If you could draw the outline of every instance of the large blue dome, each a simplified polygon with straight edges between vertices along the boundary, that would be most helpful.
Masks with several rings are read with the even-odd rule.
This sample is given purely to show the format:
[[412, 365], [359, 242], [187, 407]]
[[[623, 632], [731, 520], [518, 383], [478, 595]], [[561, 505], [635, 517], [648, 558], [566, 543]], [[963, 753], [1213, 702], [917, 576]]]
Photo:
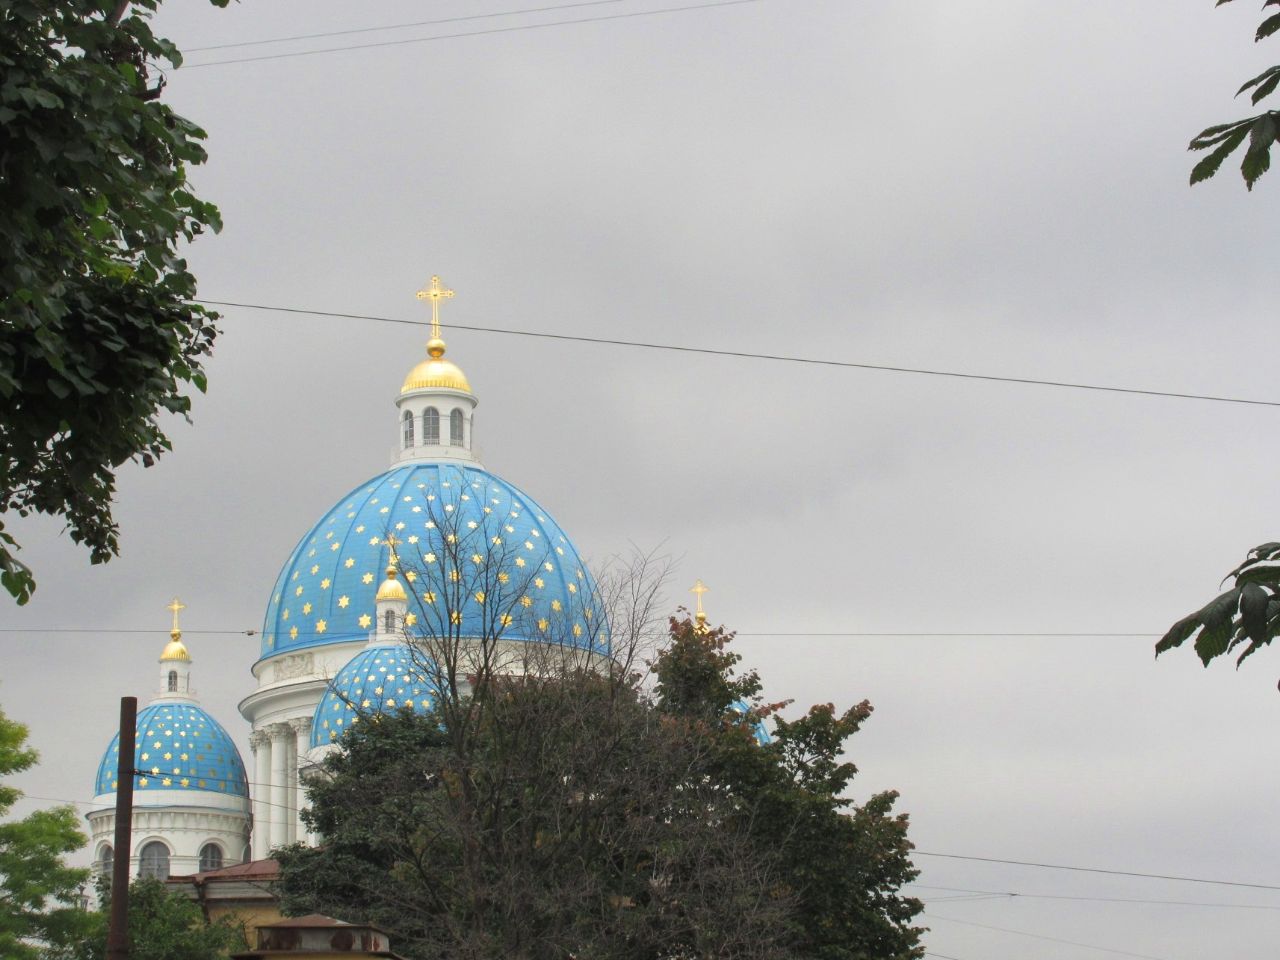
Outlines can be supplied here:
[[280, 573], [267, 608], [262, 635], [261, 656], [369, 638], [376, 613], [375, 596], [389, 557], [388, 536], [398, 541], [396, 550], [410, 593], [406, 628], [421, 635], [488, 637], [561, 642], [591, 650], [608, 650], [608, 626], [592, 579], [571, 541], [548, 513], [515, 486], [475, 465], [422, 461], [401, 464], [363, 484], [338, 501], [301, 540]]
[[404, 709], [423, 714], [431, 711], [437, 689], [430, 662], [419, 652], [404, 644], [379, 644], [361, 651], [347, 663], [328, 686], [315, 711], [311, 731], [311, 746], [319, 746], [336, 740], [363, 716]]
[[[139, 773], [134, 785], [136, 791], [202, 791], [244, 797], [248, 796], [245, 770], [239, 752], [223, 727], [199, 706], [188, 702], [160, 701], [148, 705], [138, 713], [136, 724], [135, 766]], [[112, 738], [100, 762], [96, 780], [96, 796], [111, 793], [117, 789], [119, 733]]]

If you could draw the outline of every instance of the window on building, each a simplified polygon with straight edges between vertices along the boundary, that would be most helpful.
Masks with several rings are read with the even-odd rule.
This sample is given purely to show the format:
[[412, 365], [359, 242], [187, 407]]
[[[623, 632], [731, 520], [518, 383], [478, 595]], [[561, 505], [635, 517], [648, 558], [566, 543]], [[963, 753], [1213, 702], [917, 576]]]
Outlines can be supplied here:
[[168, 672], [167, 683], [167, 692], [178, 692], [178, 674], [176, 670], [171, 670]]
[[384, 622], [386, 632], [393, 632], [396, 628], [396, 613], [392, 610], [387, 610], [384, 615]]
[[403, 417], [403, 434], [404, 446], [406, 449], [414, 447], [414, 427], [413, 416], [410, 410], [405, 410]]
[[140, 855], [139, 876], [164, 880], [169, 877], [170, 859], [169, 850], [164, 843], [157, 841], [150, 841], [141, 848]]
[[199, 871], [203, 872], [220, 869], [223, 865], [223, 849], [216, 843], [210, 842], [201, 847], [199, 861]]
[[114, 852], [113, 847], [109, 844], [105, 844], [101, 849], [98, 856], [98, 866], [102, 874], [109, 877], [112, 873], [114, 862]]
[[464, 418], [461, 409], [454, 409], [450, 414], [450, 445], [463, 446], [464, 442], [463, 432], [464, 430]]
[[423, 414], [423, 444], [438, 444], [440, 440], [440, 418], [438, 410], [433, 407], [427, 407]]

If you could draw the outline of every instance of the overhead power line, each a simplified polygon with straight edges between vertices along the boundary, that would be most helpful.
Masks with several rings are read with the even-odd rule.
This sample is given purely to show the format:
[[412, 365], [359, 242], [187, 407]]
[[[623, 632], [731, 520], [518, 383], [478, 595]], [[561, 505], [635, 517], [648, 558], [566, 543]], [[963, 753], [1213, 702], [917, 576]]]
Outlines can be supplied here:
[[[464, 324], [450, 322], [449, 328], [466, 331], [584, 343], [808, 365], [1025, 385], [1154, 397], [1271, 407], [1280, 407], [1279, 401], [1075, 382], [861, 362], [658, 343]], [[379, 316], [323, 311], [196, 298], [194, 302], [212, 306], [241, 308], [291, 314], [372, 321], [414, 326], [426, 326], [426, 322]]]
[[925, 911], [923, 915], [932, 920], [938, 920], [1051, 942], [1145, 960], [1166, 960], [1166, 958], [1114, 948], [1106, 947], [1034, 933], [937, 915]]
[[1027, 867], [1140, 878], [1249, 888], [1265, 890], [1280, 891], [1280, 885], [1272, 885], [1190, 877], [1136, 872], [1110, 869], [1025, 861], [924, 851], [916, 849], [912, 852], [914, 856], [921, 856], [1021, 866]]
[[[975, 900], [1006, 899], [1025, 899], [1148, 905], [1263, 910], [1275, 911], [1280, 910], [1280, 904], [1249, 904], [1157, 899], [1103, 897], [1099, 896], [1029, 893], [1017, 891], [1001, 891], [929, 885], [912, 882], [906, 885], [923, 890], [934, 890], [972, 895]], [[933, 902], [939, 902], [941, 898], [926, 898]], [[955, 902], [961, 898], [947, 898], [948, 902]]]
[[[800, 637], [857, 638], [926, 638], [930, 637], [966, 639], [1049, 638], [1158, 638], [1162, 634], [1154, 633], [1102, 632], [1037, 632], [1033, 631], [990, 633], [973, 632], [969, 633], [917, 631], [913, 632], [857, 631], [822, 632], [783, 632], [779, 631], [735, 632], [734, 636], [742, 638]], [[169, 630], [158, 628], [21, 627], [0, 628], [0, 634], [76, 634], [80, 633], [129, 635], [134, 634], [169, 634]], [[184, 629], [183, 635], [257, 636], [260, 632], [257, 628], [239, 629]]]
[[180, 69], [184, 71], [222, 65], [284, 59], [363, 49], [380, 48], [437, 41], [560, 27], [577, 24], [595, 23], [686, 12], [721, 7], [736, 6], [760, 2], [762, 0], [712, 0], [689, 5], [580, 18], [484, 29], [450, 34], [440, 34], [430, 36], [291, 52], [211, 61], [193, 64], [184, 64]]
[[626, 0], [582, 0], [577, 2], [530, 8], [443, 18], [429, 20], [341, 30], [254, 40], [231, 42], [206, 46], [185, 48], [184, 54], [308, 40], [412, 28], [548, 12], [574, 8], [597, 6], [620, 3]]

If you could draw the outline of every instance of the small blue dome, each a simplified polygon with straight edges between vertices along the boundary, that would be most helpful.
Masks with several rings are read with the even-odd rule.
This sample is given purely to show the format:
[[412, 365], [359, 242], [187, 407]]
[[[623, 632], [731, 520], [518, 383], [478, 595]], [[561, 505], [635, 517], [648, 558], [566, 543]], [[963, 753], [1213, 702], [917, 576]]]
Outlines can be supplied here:
[[[756, 717], [752, 732], [758, 744], [765, 745], [771, 743], [772, 739], [763, 718]], [[751, 705], [742, 699], [730, 704], [728, 709], [740, 717], [749, 720], [753, 715]]]
[[432, 708], [437, 690], [430, 663], [424, 659], [424, 655], [403, 644], [379, 644], [361, 651], [347, 663], [329, 685], [316, 708], [311, 729], [311, 745], [315, 747], [335, 741], [361, 717], [396, 710], [409, 709], [423, 715]]
[[268, 604], [262, 634], [261, 656], [368, 638], [376, 615], [375, 595], [390, 555], [385, 540], [393, 535], [410, 594], [406, 627], [423, 635], [496, 636], [517, 640], [551, 640], [593, 650], [608, 650], [608, 624], [597, 602], [595, 584], [572, 543], [551, 516], [518, 488], [477, 466], [432, 461], [401, 464], [359, 486], [343, 498], [304, 536], [281, 571]]
[[[247, 780], [241, 756], [225, 729], [202, 708], [189, 702], [160, 701], [148, 705], [137, 714], [134, 767], [140, 772], [135, 781], [135, 791], [201, 791], [248, 798]], [[105, 751], [97, 772], [95, 795], [113, 793], [117, 787], [119, 738], [118, 732]]]

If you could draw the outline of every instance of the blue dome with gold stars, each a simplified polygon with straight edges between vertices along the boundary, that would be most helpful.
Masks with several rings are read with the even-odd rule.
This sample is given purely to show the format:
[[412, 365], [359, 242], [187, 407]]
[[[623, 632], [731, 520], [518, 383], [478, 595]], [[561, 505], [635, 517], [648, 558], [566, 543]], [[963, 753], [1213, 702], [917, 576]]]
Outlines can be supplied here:
[[330, 683], [316, 708], [311, 729], [311, 746], [316, 747], [335, 741], [363, 716], [407, 709], [423, 715], [431, 710], [438, 689], [431, 664], [423, 654], [404, 644], [378, 644], [363, 650], [350, 660]]
[[744, 700], [737, 700], [729, 705], [728, 710], [742, 721], [749, 723], [753, 720], [752, 731], [757, 743], [764, 745], [772, 743], [773, 739], [763, 718], [754, 714], [754, 708]]
[[267, 608], [262, 635], [261, 656], [369, 638], [377, 615], [375, 596], [393, 549], [410, 594], [405, 629], [420, 636], [481, 637], [558, 642], [601, 652], [608, 650], [608, 625], [592, 578], [566, 534], [545, 510], [515, 486], [474, 464], [419, 461], [403, 463], [361, 485], [342, 498], [301, 540], [280, 573]]
[[[137, 714], [134, 767], [140, 772], [135, 781], [135, 791], [207, 792], [248, 798], [247, 779], [240, 754], [224, 728], [197, 704], [162, 700], [148, 705]], [[98, 766], [95, 795], [113, 793], [117, 787], [119, 739], [118, 732], [108, 746]]]

